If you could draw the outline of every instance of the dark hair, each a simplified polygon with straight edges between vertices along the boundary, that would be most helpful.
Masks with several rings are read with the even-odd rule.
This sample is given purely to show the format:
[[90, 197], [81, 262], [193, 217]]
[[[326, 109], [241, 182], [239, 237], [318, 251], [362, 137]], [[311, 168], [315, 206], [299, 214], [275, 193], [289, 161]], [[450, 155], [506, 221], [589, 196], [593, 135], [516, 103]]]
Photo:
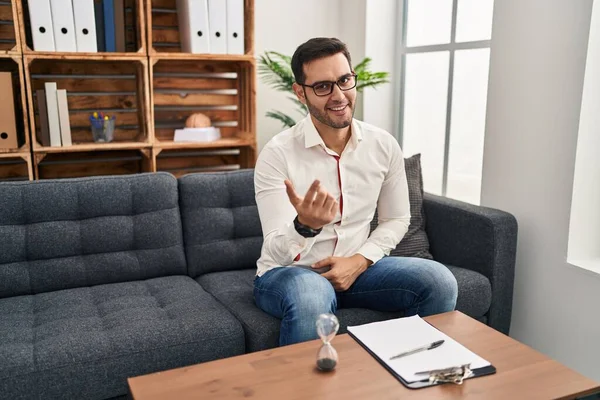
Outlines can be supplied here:
[[304, 64], [315, 60], [334, 55], [339, 53], [343, 53], [352, 69], [351, 57], [347, 47], [343, 42], [336, 38], [326, 38], [321, 37], [317, 38], [313, 38], [302, 44], [297, 48], [292, 57], [291, 66], [296, 82], [304, 85], [306, 77], [303, 68]]

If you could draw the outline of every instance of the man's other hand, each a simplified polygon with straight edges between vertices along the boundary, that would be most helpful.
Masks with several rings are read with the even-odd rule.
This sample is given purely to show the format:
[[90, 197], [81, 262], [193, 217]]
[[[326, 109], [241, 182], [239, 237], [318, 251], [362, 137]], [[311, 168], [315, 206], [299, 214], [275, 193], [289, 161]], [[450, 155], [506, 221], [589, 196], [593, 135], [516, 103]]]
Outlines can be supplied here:
[[330, 282], [336, 291], [346, 291], [367, 268], [372, 263], [359, 253], [351, 257], [328, 257], [310, 266], [315, 269], [330, 266], [331, 269], [321, 275], [330, 281]]

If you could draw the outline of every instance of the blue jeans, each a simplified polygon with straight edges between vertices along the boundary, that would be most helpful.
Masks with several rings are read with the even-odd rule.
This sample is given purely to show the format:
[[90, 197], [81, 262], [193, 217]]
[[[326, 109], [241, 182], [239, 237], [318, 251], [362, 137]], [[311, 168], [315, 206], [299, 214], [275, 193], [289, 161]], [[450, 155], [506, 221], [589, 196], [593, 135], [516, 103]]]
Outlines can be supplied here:
[[343, 292], [336, 292], [329, 281], [316, 272], [292, 266], [273, 268], [254, 280], [254, 298], [258, 307], [269, 314], [281, 320], [279, 344], [284, 345], [301, 342], [318, 338], [315, 323], [318, 316], [322, 313], [335, 313], [338, 308], [364, 308], [382, 311], [404, 311], [406, 316], [416, 315], [425, 316], [454, 310], [457, 297], [457, 282], [453, 275], [443, 264], [425, 259], [400, 257], [384, 257], [361, 274], [349, 289]]

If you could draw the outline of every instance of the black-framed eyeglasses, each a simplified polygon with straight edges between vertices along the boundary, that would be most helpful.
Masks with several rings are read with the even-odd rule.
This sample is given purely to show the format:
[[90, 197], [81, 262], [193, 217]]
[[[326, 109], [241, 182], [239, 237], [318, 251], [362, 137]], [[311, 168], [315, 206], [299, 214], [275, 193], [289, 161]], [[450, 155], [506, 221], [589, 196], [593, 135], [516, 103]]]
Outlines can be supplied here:
[[312, 88], [316, 96], [325, 96], [330, 95], [333, 91], [334, 85], [338, 86], [340, 90], [345, 91], [351, 90], [356, 87], [357, 83], [356, 75], [355, 73], [351, 73], [341, 77], [341, 78], [336, 81], [323, 81], [317, 82], [311, 85], [303, 84], [299, 84], [304, 87], [308, 87]]

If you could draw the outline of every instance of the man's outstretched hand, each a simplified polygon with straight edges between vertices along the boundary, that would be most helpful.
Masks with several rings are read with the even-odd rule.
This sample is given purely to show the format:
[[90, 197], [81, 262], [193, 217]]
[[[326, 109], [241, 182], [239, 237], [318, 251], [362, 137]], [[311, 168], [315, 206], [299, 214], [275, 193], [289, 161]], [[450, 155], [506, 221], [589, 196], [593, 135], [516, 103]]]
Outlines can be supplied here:
[[360, 254], [349, 257], [328, 257], [310, 266], [315, 269], [322, 268], [328, 266], [332, 269], [320, 275], [327, 279], [328, 279], [336, 291], [346, 291], [355, 281], [368, 267], [372, 262]]
[[335, 198], [325, 190], [317, 179], [311, 185], [304, 197], [300, 197], [296, 192], [293, 185], [290, 180], [285, 180], [286, 190], [288, 196], [291, 203], [295, 208], [298, 215], [298, 221], [302, 224], [314, 229], [319, 229], [333, 221], [338, 210], [339, 205]]

